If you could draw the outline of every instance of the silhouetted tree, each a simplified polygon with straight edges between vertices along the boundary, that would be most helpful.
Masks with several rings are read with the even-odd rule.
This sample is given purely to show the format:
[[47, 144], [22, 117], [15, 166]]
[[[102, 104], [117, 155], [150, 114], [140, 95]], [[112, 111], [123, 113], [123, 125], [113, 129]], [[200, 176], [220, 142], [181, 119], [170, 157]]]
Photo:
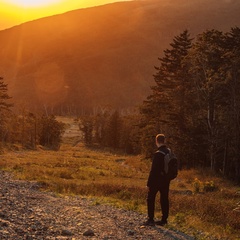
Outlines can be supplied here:
[[43, 115], [40, 120], [39, 123], [39, 127], [41, 128], [39, 132], [39, 143], [44, 146], [57, 150], [60, 146], [61, 141], [61, 137], [64, 130], [64, 124], [56, 120], [55, 116], [52, 115], [50, 116]]
[[[184, 62], [192, 43], [189, 32], [185, 30], [178, 36], [174, 37], [173, 42], [170, 44], [171, 48], [164, 51], [164, 57], [159, 59], [160, 63], [160, 67], [155, 67], [157, 72], [154, 76], [154, 78], [156, 85], [152, 87], [152, 93], [144, 103], [141, 109], [141, 113], [143, 114], [143, 145], [145, 145], [145, 152], [148, 152], [146, 144], [152, 143], [154, 137], [157, 133], [162, 132], [169, 136], [174, 135], [175, 146], [179, 146], [178, 151], [179, 156], [186, 156], [185, 146], [188, 141], [189, 135], [187, 134], [189, 127], [188, 125], [192, 123], [190, 119], [189, 110], [192, 80], [189, 73], [189, 66]], [[152, 153], [152, 149], [148, 149], [151, 151]]]
[[119, 146], [121, 150], [128, 154], [140, 154], [141, 152], [141, 136], [139, 126], [139, 122], [140, 118], [139, 114], [135, 114], [137, 115], [132, 115], [122, 116], [121, 118], [121, 122], [120, 141]]
[[84, 141], [86, 145], [92, 145], [93, 141], [93, 134], [94, 120], [92, 116], [83, 116], [82, 118], [81, 116], [79, 127], [80, 129], [83, 133], [84, 137]]
[[115, 149], [119, 148], [120, 139], [121, 129], [121, 119], [118, 111], [116, 111], [109, 117], [108, 122], [106, 128], [107, 135], [106, 138], [107, 146], [108, 146]]
[[11, 116], [10, 110], [13, 105], [13, 104], [8, 101], [12, 98], [8, 95], [8, 85], [4, 83], [3, 79], [4, 78], [0, 77], [0, 133], [1, 139], [0, 139], [3, 143], [6, 140], [7, 136], [9, 133], [8, 125], [10, 118], [10, 114]]

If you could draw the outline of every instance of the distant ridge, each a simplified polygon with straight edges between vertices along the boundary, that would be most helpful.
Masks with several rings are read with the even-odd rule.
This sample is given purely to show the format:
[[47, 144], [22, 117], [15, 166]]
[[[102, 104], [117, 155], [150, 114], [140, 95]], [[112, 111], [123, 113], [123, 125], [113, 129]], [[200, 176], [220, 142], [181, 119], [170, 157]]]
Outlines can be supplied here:
[[207, 29], [217, 29], [223, 31], [229, 31], [231, 27], [240, 26], [240, 2], [236, 0], [147, 0], [143, 1], [121, 2], [101, 6], [77, 10], [25, 23], [0, 32], [0, 74], [9, 85], [9, 90], [18, 106], [23, 104], [34, 110], [47, 108], [56, 113], [65, 113], [67, 109], [71, 112], [78, 113], [84, 109], [90, 109], [102, 106], [110, 106], [114, 108], [129, 108], [139, 105], [149, 93], [149, 88], [153, 83], [154, 66], [158, 66], [158, 57], [162, 56], [162, 51], [168, 47], [173, 38], [187, 28], [193, 36]]

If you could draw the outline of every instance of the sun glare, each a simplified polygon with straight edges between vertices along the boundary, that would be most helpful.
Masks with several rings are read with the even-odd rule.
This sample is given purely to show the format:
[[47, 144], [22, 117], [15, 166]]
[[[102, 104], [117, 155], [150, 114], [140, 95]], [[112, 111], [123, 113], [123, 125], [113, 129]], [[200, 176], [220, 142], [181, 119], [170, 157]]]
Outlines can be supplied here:
[[0, 0], [0, 30], [25, 22], [31, 21], [32, 20], [63, 13], [77, 9], [85, 8], [95, 6], [106, 4], [118, 1], [131, 1], [129, 0]]
[[49, 5], [60, 2], [62, 0], [10, 0], [9, 2], [14, 5], [25, 8], [32, 8], [48, 6]]

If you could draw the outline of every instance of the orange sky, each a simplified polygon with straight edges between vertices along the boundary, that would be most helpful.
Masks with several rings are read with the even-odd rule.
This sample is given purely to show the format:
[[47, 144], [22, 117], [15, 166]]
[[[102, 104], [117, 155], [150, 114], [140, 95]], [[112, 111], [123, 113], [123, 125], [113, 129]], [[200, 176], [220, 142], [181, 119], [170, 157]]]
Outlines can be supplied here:
[[5, 29], [24, 22], [43, 17], [57, 14], [66, 12], [71, 10], [83, 8], [105, 4], [115, 2], [126, 1], [130, 0], [0, 0], [0, 30]]

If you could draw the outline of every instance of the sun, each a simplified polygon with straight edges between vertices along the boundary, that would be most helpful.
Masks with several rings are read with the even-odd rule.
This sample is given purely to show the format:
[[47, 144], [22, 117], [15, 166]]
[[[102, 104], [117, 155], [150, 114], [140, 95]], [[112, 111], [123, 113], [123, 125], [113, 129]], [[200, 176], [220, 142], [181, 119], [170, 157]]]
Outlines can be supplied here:
[[25, 8], [35, 8], [42, 7], [54, 4], [54, 3], [58, 3], [62, 0], [9, 0], [9, 4], [10, 3], [17, 6]]

